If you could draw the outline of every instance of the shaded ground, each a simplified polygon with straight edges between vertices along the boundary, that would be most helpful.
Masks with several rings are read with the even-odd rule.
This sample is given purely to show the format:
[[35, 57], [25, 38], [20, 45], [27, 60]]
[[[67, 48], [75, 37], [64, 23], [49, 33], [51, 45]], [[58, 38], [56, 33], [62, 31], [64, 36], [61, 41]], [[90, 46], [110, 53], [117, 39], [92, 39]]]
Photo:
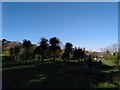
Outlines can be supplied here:
[[[116, 85], [115, 86], [113, 78], [114, 79], [113, 75], [118, 75], [119, 73], [115, 70], [113, 66], [110, 66], [104, 65], [100, 63], [94, 62], [93, 65], [92, 72], [90, 72], [88, 68], [86, 63], [84, 62], [76, 63], [78, 62], [64, 63], [60, 61], [52, 62], [54, 61], [46, 61], [43, 65], [39, 65], [30, 63], [26, 65], [22, 65], [14, 66], [16, 65], [5, 67], [3, 69], [3, 87], [6, 88], [98, 88], [103, 86], [104, 89], [104, 87], [111, 88], [119, 88], [118, 85]], [[107, 72], [108, 71], [110, 72]]]

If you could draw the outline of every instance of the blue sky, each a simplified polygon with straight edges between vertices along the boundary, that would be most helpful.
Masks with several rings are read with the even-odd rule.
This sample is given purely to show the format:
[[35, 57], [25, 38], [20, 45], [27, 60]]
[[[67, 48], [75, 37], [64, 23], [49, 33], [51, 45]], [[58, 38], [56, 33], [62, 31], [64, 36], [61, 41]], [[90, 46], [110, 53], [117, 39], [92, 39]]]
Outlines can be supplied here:
[[62, 3], [54, 3], [52, 2], [48, 3], [38, 2], [40, 3], [26, 2], [21, 3], [19, 2], [13, 3], [3, 3], [2, 6], [3, 11], [2, 22], [2, 38], [5, 38], [9, 40], [17, 41], [21, 41], [25, 39], [25, 38], [31, 40], [32, 43], [38, 43], [41, 37], [45, 37], [48, 39], [55, 36], [59, 38], [61, 41], [63, 45], [67, 42], [71, 42], [74, 46], [86, 47], [86, 49], [93, 50], [97, 50], [100, 48], [108, 46], [115, 43], [118, 43], [118, 3], [116, 2], [105, 2], [101, 3], [99, 2], [89, 2], [69, 3], [70, 2]]

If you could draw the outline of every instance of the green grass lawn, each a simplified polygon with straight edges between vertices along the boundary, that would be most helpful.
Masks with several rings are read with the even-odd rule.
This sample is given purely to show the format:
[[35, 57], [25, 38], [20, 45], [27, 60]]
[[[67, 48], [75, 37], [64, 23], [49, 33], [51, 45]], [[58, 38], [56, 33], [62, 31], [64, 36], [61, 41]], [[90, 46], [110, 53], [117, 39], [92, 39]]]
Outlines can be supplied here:
[[103, 83], [100, 83], [96, 86], [93, 87], [100, 88], [115, 88], [116, 86], [110, 83], [106, 82], [101, 82]]
[[[11, 67], [4, 67], [3, 70], [3, 85], [4, 87], [15, 88], [52, 88], [118, 88], [118, 86], [111, 82], [110, 77], [111, 74], [116, 73], [116, 70], [114, 73], [114, 68], [111, 64], [110, 62], [104, 61], [103, 64], [99, 63], [95, 62], [93, 63], [92, 72], [89, 72], [89, 70], [86, 62], [75, 63], [75, 62], [68, 63], [64, 63], [60, 61], [52, 62], [54, 61], [46, 60], [43, 65], [34, 63], [29, 64]], [[111, 65], [109, 67], [108, 63], [109, 64]], [[110, 71], [109, 73], [106, 71]], [[106, 65], [104, 65], [105, 62]]]
[[114, 60], [102, 60], [102, 62], [106, 65], [111, 66], [115, 66]]

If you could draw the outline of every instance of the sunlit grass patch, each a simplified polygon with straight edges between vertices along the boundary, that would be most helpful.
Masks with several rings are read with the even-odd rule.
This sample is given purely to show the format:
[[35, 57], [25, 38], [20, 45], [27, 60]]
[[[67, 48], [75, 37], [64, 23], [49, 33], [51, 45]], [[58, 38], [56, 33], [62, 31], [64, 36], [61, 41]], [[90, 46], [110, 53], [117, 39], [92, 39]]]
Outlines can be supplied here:
[[99, 85], [95, 85], [92, 87], [99, 88], [117, 88], [117, 86], [108, 82], [103, 82], [101, 83], [97, 84]]
[[118, 72], [118, 70], [116, 69], [111, 69], [107, 70], [102, 70], [103, 73], [109, 73], [114, 72]]
[[114, 66], [115, 65], [114, 60], [102, 60], [102, 61], [105, 65]]
[[31, 83], [37, 83], [42, 81], [46, 79], [46, 77], [41, 77], [41, 78], [30, 80]]
[[45, 61], [44, 64], [50, 64], [54, 62], [49, 61]]
[[23, 82], [22, 84], [20, 84], [19, 88], [21, 86], [28, 87], [32, 87], [33, 86], [34, 88], [34, 85], [39, 84], [43, 81], [47, 79], [45, 75], [41, 74], [39, 74], [35, 75], [33, 78], [29, 79], [27, 82]]
[[30, 82], [33, 83], [40, 82], [46, 79], [46, 76], [43, 74], [36, 74], [34, 77], [34, 79], [31, 79]]
[[23, 66], [19, 66], [6, 68], [2, 68], [2, 70], [10, 70], [23, 68], [27, 68], [36, 67], [32, 65], [25, 65]]

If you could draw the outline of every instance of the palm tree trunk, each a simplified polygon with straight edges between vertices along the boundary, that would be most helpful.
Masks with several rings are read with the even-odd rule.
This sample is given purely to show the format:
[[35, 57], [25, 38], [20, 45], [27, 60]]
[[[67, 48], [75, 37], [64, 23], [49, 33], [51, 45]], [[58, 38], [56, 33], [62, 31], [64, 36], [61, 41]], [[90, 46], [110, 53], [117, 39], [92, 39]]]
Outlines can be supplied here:
[[42, 54], [42, 58], [41, 61], [43, 65], [44, 59], [43, 55]]
[[25, 64], [27, 61], [27, 46], [25, 49]]
[[54, 49], [53, 56], [53, 61], [55, 61], [56, 53]]
[[70, 53], [68, 53], [68, 63], [70, 59]]
[[15, 54], [15, 61], [17, 61], [16, 58], [17, 56]]

